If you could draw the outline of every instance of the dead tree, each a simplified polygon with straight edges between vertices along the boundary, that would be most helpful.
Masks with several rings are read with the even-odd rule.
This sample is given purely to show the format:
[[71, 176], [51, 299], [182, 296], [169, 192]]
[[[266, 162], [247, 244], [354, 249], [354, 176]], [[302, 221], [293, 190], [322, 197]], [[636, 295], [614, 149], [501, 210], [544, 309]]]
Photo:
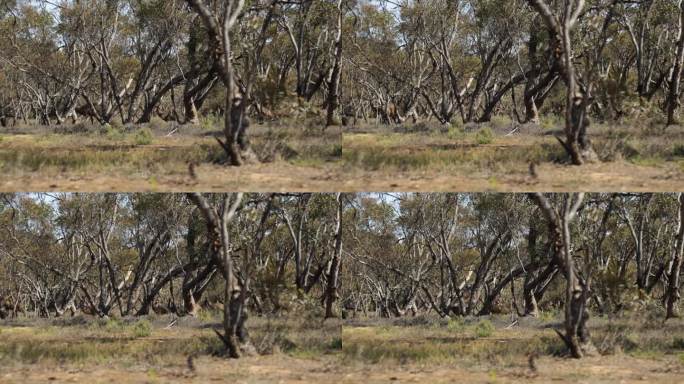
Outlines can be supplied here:
[[565, 334], [557, 332], [568, 348], [572, 357], [581, 358], [595, 350], [592, 344], [587, 323], [589, 316], [587, 309], [588, 300], [591, 298], [590, 279], [586, 270], [581, 273], [576, 266], [573, 256], [570, 224], [575, 219], [584, 199], [584, 193], [559, 196], [563, 200], [560, 209], [554, 208], [548, 198], [541, 193], [533, 194], [533, 199], [542, 211], [548, 222], [549, 237], [553, 245], [553, 255], [558, 265], [560, 265], [566, 279], [565, 318]]

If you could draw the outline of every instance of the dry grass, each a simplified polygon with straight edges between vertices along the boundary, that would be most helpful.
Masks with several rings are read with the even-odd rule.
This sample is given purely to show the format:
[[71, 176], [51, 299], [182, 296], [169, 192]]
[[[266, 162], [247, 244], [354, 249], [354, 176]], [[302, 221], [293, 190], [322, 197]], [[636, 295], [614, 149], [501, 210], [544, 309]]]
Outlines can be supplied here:
[[[373, 373], [398, 380], [427, 380], [431, 382], [448, 382], [453, 375], [475, 382], [516, 382], [523, 379], [539, 382], [631, 382], [644, 380], [675, 383], [684, 372], [684, 341], [680, 336], [684, 328], [684, 322], [679, 320], [655, 327], [650, 319], [629, 317], [614, 319], [597, 318], [591, 321], [592, 338], [603, 354], [578, 361], [567, 358], [562, 343], [552, 328], [561, 326], [560, 320], [548, 316], [544, 319], [520, 319], [516, 325], [511, 326], [511, 318], [506, 315], [483, 319], [473, 318], [446, 320], [430, 317], [420, 317], [413, 320], [356, 320], [343, 327], [343, 357], [346, 365], [357, 367], [371, 365]], [[491, 324], [495, 329], [490, 333], [482, 333], [483, 324]], [[532, 355], [535, 369], [529, 365]]]
[[[97, 320], [81, 317], [56, 320], [22, 320], [2, 323], [0, 332], [0, 383], [62, 382], [143, 382], [147, 383], [228, 381], [239, 383], [270, 383], [337, 382], [341, 383], [438, 382], [510, 383], [519, 381], [574, 383], [578, 382], [627, 383], [644, 381], [670, 383], [678, 382], [684, 372], [684, 321], [658, 322], [653, 318], [633, 316], [612, 319], [596, 318], [591, 323], [594, 341], [605, 354], [579, 361], [562, 357], [563, 346], [551, 328], [560, 324], [554, 313], [546, 313], [541, 319], [521, 319], [517, 325], [510, 327], [511, 318], [507, 316], [445, 320], [429, 316], [391, 320], [383, 319], [356, 319], [345, 322], [320, 320], [305, 318], [249, 319], [250, 336], [261, 355], [233, 361], [214, 355], [221, 348], [211, 328], [219, 325], [214, 313], [205, 313], [199, 318], [181, 318], [173, 328], [165, 329], [171, 318], [167, 316], [132, 319]], [[528, 357], [536, 355], [535, 370], [530, 369]], [[187, 363], [191, 355], [194, 371]], [[150, 333], [142, 332], [148, 325]]]
[[[561, 147], [551, 133], [559, 130], [557, 126], [541, 127], [525, 126], [516, 134], [506, 135], [509, 130], [492, 125], [473, 125], [466, 129], [458, 128], [441, 129], [434, 127], [415, 129], [408, 127], [369, 126], [356, 128], [343, 135], [343, 158], [350, 175], [348, 185], [353, 186], [367, 185], [371, 190], [426, 191], [528, 191], [533, 190], [556, 191], [583, 190], [593, 191], [604, 190], [675, 190], [684, 180], [684, 158], [681, 144], [684, 140], [684, 129], [676, 127], [664, 131], [630, 126], [597, 125], [592, 127], [591, 136], [593, 145], [602, 161], [582, 167], [575, 167], [564, 164], [565, 155]], [[537, 177], [530, 176], [530, 163], [537, 163]], [[483, 140], [483, 132], [495, 132], [494, 138]]]
[[[189, 180], [189, 164], [198, 164], [200, 177], [202, 167], [210, 169], [204, 173], [212, 173], [210, 182], [229, 187], [230, 183], [249, 182], [253, 176], [256, 190], [261, 182], [271, 184], [273, 189], [289, 188], [268, 170], [298, 169], [295, 180], [302, 184], [315, 183], [315, 178], [338, 169], [341, 152], [341, 133], [332, 129], [327, 131], [280, 126], [276, 127], [254, 126], [252, 130], [251, 142], [262, 164], [248, 166], [238, 172], [229, 169], [223, 176], [214, 171], [229, 168], [219, 163], [225, 157], [213, 137], [216, 132], [183, 126], [170, 136], [163, 130], [146, 127], [134, 127], [127, 131], [109, 127], [99, 131], [57, 133], [47, 128], [39, 129], [35, 127], [0, 135], [0, 169], [5, 176], [1, 186], [5, 190], [14, 190], [13, 184], [27, 185], [36, 189], [46, 184], [45, 190], [101, 190], [92, 187], [92, 181], [102, 179], [104, 184], [111, 180], [118, 190], [163, 190], [214, 189], [202, 180]], [[160, 181], [169, 184], [159, 186]]]
[[[173, 319], [169, 316], [142, 318], [97, 320], [87, 317], [67, 318], [53, 321], [25, 319], [2, 324], [2, 339], [0, 343], [0, 382], [74, 381], [88, 381], [94, 373], [101, 381], [134, 382], [163, 382], [194, 379], [200, 382], [212, 380], [216, 377], [239, 379], [251, 378], [250, 367], [260, 366], [267, 370], [257, 374], [263, 380], [275, 380], [284, 377], [283, 367], [303, 367], [301, 372], [294, 371], [290, 374], [301, 374], [309, 370], [318, 372], [335, 360], [341, 351], [341, 328], [339, 322], [310, 321], [304, 324], [298, 319], [280, 319], [250, 318], [248, 325], [252, 341], [261, 354], [236, 361], [227, 360], [220, 355], [222, 348], [212, 329], [219, 326], [218, 317], [210, 313], [198, 318], [180, 318], [175, 326], [166, 328]], [[189, 367], [188, 359], [192, 359], [194, 370]]]

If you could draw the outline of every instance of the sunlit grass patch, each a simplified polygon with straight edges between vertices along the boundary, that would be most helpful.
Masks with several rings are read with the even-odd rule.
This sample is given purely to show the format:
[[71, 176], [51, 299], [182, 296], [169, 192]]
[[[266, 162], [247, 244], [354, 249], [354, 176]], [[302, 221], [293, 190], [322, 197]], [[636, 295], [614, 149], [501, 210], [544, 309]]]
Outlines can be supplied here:
[[[0, 364], [13, 362], [34, 364], [52, 362], [82, 365], [95, 364], [114, 364], [121, 365], [146, 364], [152, 366], [174, 364], [184, 365], [188, 356], [222, 356], [224, 346], [211, 329], [220, 326], [212, 316], [209, 322], [187, 318], [185, 324], [169, 328], [163, 326], [168, 320], [154, 320], [150, 318], [131, 318], [87, 319], [74, 325], [56, 321], [54, 325], [42, 325], [19, 327], [3, 327], [0, 345]], [[310, 359], [341, 352], [342, 342], [340, 325], [335, 321], [303, 324], [297, 319], [280, 318], [275, 319], [251, 318], [248, 322], [250, 337], [257, 350], [266, 354], [282, 353], [295, 358]]]
[[375, 135], [371, 134], [345, 135], [342, 156], [348, 166], [374, 171], [388, 168], [402, 170], [450, 170], [459, 169], [471, 171], [476, 170], [505, 171], [517, 166], [526, 166], [531, 162], [556, 161], [562, 157], [562, 150], [555, 145], [548, 144], [539, 139], [529, 142], [521, 141], [517, 138], [496, 138], [485, 133], [468, 134], [464, 139], [453, 140], [446, 136], [429, 136], [409, 134], [391, 134]]
[[[344, 327], [343, 332], [343, 356], [348, 361], [360, 361], [374, 363], [386, 362], [447, 364], [460, 364], [464, 362], [504, 362], [517, 359], [530, 353], [544, 351], [548, 348], [548, 342], [555, 342], [549, 338], [510, 332], [496, 332], [492, 324], [479, 322], [471, 325], [466, 325], [461, 322], [451, 322], [445, 327], [361, 327]], [[486, 336], [482, 330], [485, 326], [487, 329]], [[549, 332], [542, 332], [543, 336]]]
[[[114, 124], [79, 133], [54, 133], [50, 131], [19, 135], [9, 135], [0, 144], [0, 167], [5, 173], [20, 174], [26, 172], [44, 172], [50, 174], [62, 172], [77, 172], [83, 174], [98, 172], [129, 174], [187, 174], [189, 163], [201, 164], [225, 162], [226, 155], [212, 136], [221, 134], [219, 129], [207, 132], [198, 127], [184, 126], [181, 133], [166, 135], [167, 128], [151, 126], [124, 127]], [[262, 161], [267, 163], [277, 161], [316, 166], [339, 160], [342, 150], [340, 133], [333, 130], [311, 129], [293, 126], [266, 127], [257, 125], [252, 128], [249, 138], [255, 152]]]

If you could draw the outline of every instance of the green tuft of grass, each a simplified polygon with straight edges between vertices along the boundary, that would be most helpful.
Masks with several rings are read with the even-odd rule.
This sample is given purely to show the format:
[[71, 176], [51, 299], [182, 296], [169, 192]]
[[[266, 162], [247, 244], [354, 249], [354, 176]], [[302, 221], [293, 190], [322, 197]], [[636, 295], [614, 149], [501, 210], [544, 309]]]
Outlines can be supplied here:
[[465, 323], [463, 319], [461, 318], [453, 318], [448, 321], [447, 325], [447, 329], [452, 332], [460, 332], [464, 331], [465, 327]]
[[152, 332], [152, 328], [150, 322], [147, 320], [139, 320], [133, 325], [132, 330], [133, 335], [137, 338], [148, 337], [150, 336]]
[[493, 144], [494, 140], [494, 134], [491, 128], [487, 127], [484, 127], [478, 131], [475, 138], [477, 143], [481, 145]]
[[114, 141], [120, 141], [124, 140], [125, 136], [123, 132], [123, 129], [117, 126], [110, 124], [106, 124], [105, 127], [104, 134], [107, 139]]
[[138, 145], [149, 145], [153, 143], [153, 136], [152, 131], [148, 128], [142, 128], [135, 133], [134, 138], [134, 142]]
[[491, 321], [484, 319], [486, 320], [482, 320], [476, 325], [475, 330], [475, 332], [476, 336], [480, 338], [492, 336], [495, 330], [495, 328]]

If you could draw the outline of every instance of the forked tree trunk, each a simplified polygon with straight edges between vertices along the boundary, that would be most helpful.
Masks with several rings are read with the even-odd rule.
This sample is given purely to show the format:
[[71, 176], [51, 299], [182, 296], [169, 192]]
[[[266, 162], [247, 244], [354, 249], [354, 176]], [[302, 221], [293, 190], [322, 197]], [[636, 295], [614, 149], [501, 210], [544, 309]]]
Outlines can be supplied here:
[[242, 356], [242, 351], [248, 342], [245, 326], [246, 317], [245, 306], [246, 295], [241, 293], [247, 288], [239, 286], [235, 273], [234, 263], [232, 259], [229, 227], [243, 198], [243, 193], [238, 193], [231, 199], [230, 195], [226, 195], [222, 202], [217, 208], [211, 207], [209, 203], [201, 194], [193, 193], [189, 197], [201, 211], [207, 223], [207, 228], [211, 244], [211, 251], [216, 263], [220, 266], [225, 282], [223, 292], [224, 296], [223, 319], [223, 334], [215, 331], [226, 347], [227, 355], [232, 358], [238, 358]]
[[567, 88], [566, 99], [566, 109], [565, 140], [558, 138], [574, 165], [581, 165], [595, 157], [589, 141], [586, 136], [588, 122], [587, 111], [590, 105], [590, 96], [581, 91], [577, 81], [577, 76], [573, 59], [572, 32], [585, 5], [585, 0], [580, 0], [573, 6], [573, 2], [565, 0], [565, 6], [558, 16], [554, 14], [548, 3], [544, 0], [528, 0], [540, 15], [551, 32], [550, 40], [552, 49], [555, 55], [555, 60], [558, 65]]
[[680, 193], [678, 196], [679, 210], [678, 229], [675, 248], [673, 254], [669, 267], [668, 276], [668, 284], [666, 292], [666, 319], [677, 317], [679, 317], [678, 305], [680, 297], [679, 287], [680, 283], [680, 273], [682, 266], [682, 261], [684, 250], [684, 193]]
[[224, 122], [224, 127], [223, 131], [225, 142], [217, 138], [217, 140], [228, 156], [231, 165], [240, 166], [244, 163], [238, 143], [238, 139], [242, 131], [240, 125], [236, 126], [232, 123], [233, 96], [235, 91], [234, 74], [231, 59], [231, 47], [230, 32], [236, 22], [245, 2], [244, 0], [230, 0], [223, 3], [223, 12], [212, 11], [202, 0], [186, 0], [190, 5], [200, 16], [208, 33], [210, 50], [217, 65], [221, 80], [226, 88]]
[[577, 194], [573, 201], [573, 195], [565, 196], [560, 211], [554, 208], [544, 195], [538, 193], [533, 196], [535, 201], [544, 214], [548, 222], [549, 237], [552, 242], [555, 261], [563, 270], [566, 280], [565, 318], [564, 324], [565, 334], [556, 331], [566, 344], [572, 357], [581, 358], [594, 352], [595, 348], [591, 341], [587, 323], [589, 316], [587, 309], [587, 304], [590, 297], [589, 277], [579, 275], [571, 250], [571, 238], [569, 225], [573, 221], [584, 198], [584, 194]]

